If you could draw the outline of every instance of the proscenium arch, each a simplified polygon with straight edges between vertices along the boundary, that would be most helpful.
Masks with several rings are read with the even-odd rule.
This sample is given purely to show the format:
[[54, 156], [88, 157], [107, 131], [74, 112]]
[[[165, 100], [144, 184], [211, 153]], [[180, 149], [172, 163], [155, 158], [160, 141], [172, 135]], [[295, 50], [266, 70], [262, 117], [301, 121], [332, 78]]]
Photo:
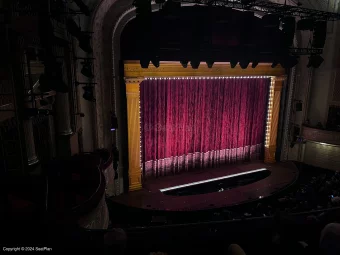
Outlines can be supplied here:
[[196, 77], [203, 78], [230, 77], [266, 77], [271, 78], [271, 84], [269, 90], [269, 98], [267, 106], [267, 115], [265, 136], [264, 149], [264, 163], [275, 163], [275, 156], [277, 145], [277, 137], [278, 123], [280, 110], [281, 94], [283, 83], [286, 79], [286, 70], [280, 66], [272, 68], [270, 63], [260, 63], [256, 69], [250, 68], [243, 70], [239, 65], [232, 69], [229, 62], [216, 62], [211, 69], [203, 62], [198, 69], [184, 68], [179, 62], [167, 61], [161, 61], [162, 68], [158, 68], [151, 66], [147, 69], [142, 68], [138, 60], [136, 61], [124, 61], [124, 69], [127, 104], [128, 128], [128, 143], [129, 167], [128, 171], [129, 187], [129, 191], [141, 190], [143, 177], [142, 173], [140, 125], [140, 85], [144, 79], [161, 77], [172, 78], [184, 77], [191, 78]]
[[[94, 128], [96, 141], [94, 145], [98, 148], [111, 148], [113, 138], [110, 129], [111, 111], [115, 110], [118, 118], [118, 124], [117, 145], [120, 152], [119, 165], [119, 179], [115, 182], [116, 190], [116, 195], [128, 190], [128, 159], [127, 136], [127, 128], [125, 96], [125, 86], [120, 86], [124, 82], [123, 65], [120, 61], [120, 39], [122, 31], [128, 22], [136, 16], [135, 9], [132, 4], [134, 0], [101, 0], [94, 12], [91, 23], [93, 34], [93, 49], [95, 80], [96, 85], [95, 90], [96, 101], [95, 118], [96, 122]], [[159, 11], [159, 5], [153, 3], [153, 11]], [[291, 96], [289, 99], [288, 105], [291, 105]], [[256, 14], [257, 18], [262, 15]], [[189, 6], [194, 4], [186, 4]]]

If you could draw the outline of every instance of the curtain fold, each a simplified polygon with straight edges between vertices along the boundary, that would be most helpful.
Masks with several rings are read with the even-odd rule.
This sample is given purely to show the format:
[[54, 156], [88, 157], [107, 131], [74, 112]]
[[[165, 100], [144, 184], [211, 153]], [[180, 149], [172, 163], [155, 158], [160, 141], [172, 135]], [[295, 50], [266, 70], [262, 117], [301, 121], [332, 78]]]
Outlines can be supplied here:
[[163, 79], [145, 79], [140, 86], [142, 159], [143, 165], [143, 174], [144, 178], [170, 175], [196, 168], [212, 167], [223, 164], [260, 158], [263, 152], [263, 147], [267, 109], [267, 104], [270, 82], [270, 78], [177, 78]]

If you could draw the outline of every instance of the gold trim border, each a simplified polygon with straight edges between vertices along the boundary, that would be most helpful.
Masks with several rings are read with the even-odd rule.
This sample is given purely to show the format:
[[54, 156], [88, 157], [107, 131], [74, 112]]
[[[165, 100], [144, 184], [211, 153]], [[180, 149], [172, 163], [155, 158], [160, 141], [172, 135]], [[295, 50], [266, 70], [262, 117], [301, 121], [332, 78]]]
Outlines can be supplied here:
[[[139, 102], [139, 85], [145, 78], [154, 77], [216, 77], [221, 76], [232, 77], [255, 76], [270, 76], [274, 84], [274, 94], [272, 103], [275, 107], [272, 111], [271, 119], [269, 124], [270, 128], [266, 134], [268, 147], [265, 148], [265, 163], [275, 163], [276, 142], [281, 90], [286, 77], [286, 71], [279, 65], [273, 69], [270, 64], [263, 63], [254, 68], [250, 66], [246, 69], [242, 69], [239, 65], [232, 69], [229, 63], [225, 62], [223, 63], [219, 62], [215, 63], [212, 68], [208, 68], [207, 64], [202, 62], [198, 69], [193, 69], [189, 64], [186, 69], [178, 62], [160, 62], [160, 66], [157, 68], [150, 63], [149, 68], [145, 69], [141, 67], [139, 61], [124, 61], [124, 73], [126, 89], [128, 115], [129, 159], [129, 190], [134, 191], [142, 188], [142, 171], [140, 161], [136, 158], [141, 155], [140, 141], [140, 114], [138, 104], [136, 101], [137, 97]], [[138, 139], [136, 134], [139, 134]]]

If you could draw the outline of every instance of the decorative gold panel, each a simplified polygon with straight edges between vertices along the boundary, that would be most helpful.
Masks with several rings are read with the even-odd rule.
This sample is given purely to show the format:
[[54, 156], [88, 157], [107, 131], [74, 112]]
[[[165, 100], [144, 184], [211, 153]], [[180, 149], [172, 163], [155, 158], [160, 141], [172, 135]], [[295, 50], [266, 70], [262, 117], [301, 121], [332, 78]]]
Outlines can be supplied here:
[[140, 130], [139, 93], [139, 82], [142, 80], [126, 80], [127, 109], [128, 125], [128, 140], [129, 162], [129, 190], [131, 191], [141, 189], [142, 185], [141, 180], [140, 152]]

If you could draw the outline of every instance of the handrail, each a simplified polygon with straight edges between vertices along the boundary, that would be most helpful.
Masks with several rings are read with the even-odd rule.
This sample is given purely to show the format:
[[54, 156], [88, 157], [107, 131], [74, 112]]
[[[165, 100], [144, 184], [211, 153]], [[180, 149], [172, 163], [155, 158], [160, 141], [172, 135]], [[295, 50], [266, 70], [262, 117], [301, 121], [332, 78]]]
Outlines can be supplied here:
[[[124, 228], [127, 234], [132, 234], [143, 233], [149, 231], [167, 229], [173, 229], [187, 227], [187, 228], [194, 227], [202, 227], [210, 225], [223, 225], [231, 223], [237, 223], [254, 221], [261, 220], [273, 220], [274, 216], [268, 216], [264, 217], [255, 217], [230, 220], [215, 221], [207, 222], [188, 223], [180, 224], [176, 224], [157, 226], [135, 227], [128, 228]], [[287, 216], [293, 217], [297, 217], [322, 213], [335, 211], [340, 210], [340, 206], [331, 208], [324, 209], [311, 211], [288, 214]], [[102, 232], [106, 233], [107, 232], [114, 231], [109, 229], [104, 230], [102, 229], [84, 229], [85, 231], [90, 232]]]
[[[76, 217], [81, 216], [87, 213], [93, 209], [96, 205], [98, 205], [103, 196], [105, 192], [105, 178], [100, 168], [99, 169], [99, 164], [100, 162], [98, 160], [98, 166], [91, 169], [90, 171], [95, 171], [98, 178], [98, 182], [94, 192], [83, 202], [82, 203], [71, 208], [66, 208], [68, 209], [59, 216], [68, 216]], [[68, 166], [74, 166], [72, 165], [78, 162], [76, 161], [71, 161], [75, 159], [78, 160], [74, 157], [72, 157], [65, 161], [59, 163], [61, 164], [56, 167], [58, 168], [63, 167], [63, 164], [68, 164]], [[49, 187], [51, 187], [50, 183], [49, 182]]]
[[89, 208], [93, 208], [93, 206], [98, 204], [104, 194], [105, 190], [105, 184], [104, 177], [99, 167], [97, 168], [100, 176], [100, 181], [98, 186], [95, 192], [85, 201], [83, 203], [71, 208], [71, 212], [76, 215], [80, 215], [79, 216], [84, 214], [87, 213]]

